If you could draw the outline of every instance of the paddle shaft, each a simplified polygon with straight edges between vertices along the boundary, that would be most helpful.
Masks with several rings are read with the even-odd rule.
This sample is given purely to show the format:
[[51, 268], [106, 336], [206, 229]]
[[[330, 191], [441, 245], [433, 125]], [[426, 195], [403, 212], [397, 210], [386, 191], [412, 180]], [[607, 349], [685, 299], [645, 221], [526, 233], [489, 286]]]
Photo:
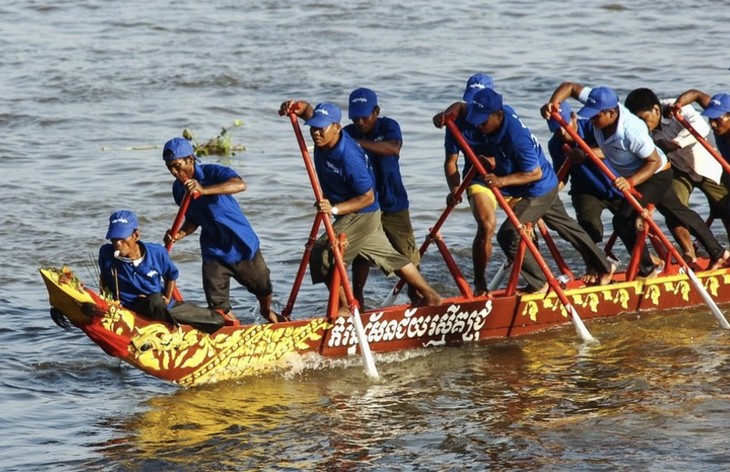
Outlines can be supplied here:
[[[169, 232], [171, 237], [176, 237], [183, 224], [186, 213], [193, 195], [187, 191], [184, 196], [172, 226]], [[172, 296], [177, 301], [183, 301], [183, 298], [177, 286], [175, 286]], [[165, 244], [166, 251], [170, 252], [174, 243], [173, 243], [172, 239]]]
[[[495, 186], [491, 184], [490, 188], [495, 196], [500, 206], [506, 214], [510, 221], [518, 230], [523, 240], [532, 254], [551, 287], [553, 289], [566, 310], [570, 314], [576, 330], [584, 341], [596, 341], [588, 331], [572, 305], [563, 291], [559, 283], [552, 273], [526, 230], [504, 198], [500, 190]], [[445, 118], [445, 123], [459, 144], [463, 152], [470, 160], [472, 164], [477, 170], [478, 174], [482, 176], [486, 176], [486, 171], [457, 126], [453, 120], [453, 116], [450, 115]]]
[[[714, 301], [686, 262], [664, 234], [659, 228], [655, 221], [650, 217], [646, 217], [645, 220], [653, 232], [681, 266], [694, 286], [706, 303], [723, 328], [730, 329], [730, 325]], [[573, 138], [591, 160], [614, 184], [617, 178], [613, 173], [592, 150], [578, 134], [560, 115], [557, 111], [553, 111], [550, 116], [557, 121]], [[622, 193], [636, 211], [641, 215], [645, 215], [645, 210], [632, 193], [625, 188]]]
[[[374, 379], [379, 377], [359, 313], [357, 301], [352, 291], [347, 273], [332, 222], [328, 215], [322, 218], [338, 272], [342, 281], [341, 286], [344, 290], [347, 301], [352, 314], [352, 319], [354, 324], [366, 374]], [[289, 116], [305, 165], [312, 189], [317, 202], [322, 201], [324, 197], [311, 159], [295, 113], [290, 112]]]
[[[181, 203], [177, 214], [169, 231], [171, 237], [176, 237], [182, 226], [184, 222], [185, 215], [189, 207], [192, 196], [189, 192], [186, 192]], [[165, 247], [169, 253], [170, 252], [174, 243], [173, 243], [172, 239], [165, 244]]]
[[676, 107], [671, 110], [674, 116], [696, 139], [721, 165], [726, 173], [730, 175], [730, 164], [725, 159], [693, 126], [682, 114], [681, 109]]
[[[453, 194], [451, 199], [447, 202], [447, 206], [444, 210], [439, 218], [430, 230], [426, 239], [419, 248], [419, 254], [422, 257], [433, 240], [437, 237], [438, 233], [448, 217], [460, 200], [465, 190], [471, 183], [476, 173], [476, 168], [472, 166], [464, 177], [458, 188]], [[392, 305], [398, 295], [401, 291], [405, 284], [405, 280], [401, 277], [383, 304], [386, 306]]]

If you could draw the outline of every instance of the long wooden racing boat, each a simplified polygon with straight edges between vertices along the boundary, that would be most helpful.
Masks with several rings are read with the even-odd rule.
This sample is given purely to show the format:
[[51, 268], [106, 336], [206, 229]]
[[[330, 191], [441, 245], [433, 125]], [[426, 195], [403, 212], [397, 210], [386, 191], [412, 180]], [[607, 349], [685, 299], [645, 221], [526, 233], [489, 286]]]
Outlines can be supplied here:
[[[66, 320], [80, 329], [106, 352], [153, 376], [185, 386], [190, 386], [266, 373], [287, 368], [294, 358], [309, 353], [326, 357], [356, 356], [359, 348], [351, 317], [326, 316], [280, 323], [227, 326], [210, 335], [189, 326], [149, 321], [88, 288], [67, 268], [43, 268], [40, 272], [48, 290], [52, 315], [57, 322]], [[571, 319], [555, 293], [522, 295], [498, 290], [487, 296], [461, 296], [445, 299], [443, 305], [432, 307], [416, 307], [401, 305], [365, 311], [360, 314], [371, 350], [379, 353], [436, 346], [452, 345], [525, 335], [568, 324]], [[564, 292], [583, 320], [613, 317], [620, 314], [649, 310], [666, 310], [700, 305], [704, 301], [677, 267], [667, 267], [663, 275], [645, 280], [623, 281], [623, 274], [616, 274], [612, 284], [605, 286], [586, 286], [580, 281], [568, 282]], [[696, 275], [713, 298], [720, 303], [730, 301], [730, 268], [700, 272]]]
[[[421, 307], [383, 303], [384, 307], [360, 312], [352, 294], [340, 250], [343, 235], [336, 235], [328, 215], [317, 212], [288, 302], [281, 315], [289, 319], [320, 225], [324, 225], [337, 267], [333, 272], [328, 307], [322, 317], [271, 324], [237, 325], [225, 326], [210, 334], [187, 325], [150, 321], [89, 289], [67, 268], [48, 268], [40, 270], [49, 292], [52, 319], [62, 327], [77, 326], [106, 352], [156, 377], [186, 386], [239, 378], [286, 368], [298, 356], [312, 354], [327, 357], [341, 357], [361, 353], [367, 375], [378, 377], [371, 352], [387, 352], [436, 346], [452, 345], [525, 335], [572, 323], [584, 343], [594, 340], [582, 321], [648, 310], [667, 310], [706, 304], [722, 328], [730, 329], [730, 324], [716, 303], [730, 302], [730, 268], [710, 269], [710, 262], [705, 258], [690, 267], [629, 190], [623, 190], [624, 196], [646, 220], [625, 271], [613, 274], [610, 285], [588, 286], [574, 275], [561, 256], [543, 223], [538, 221], [534, 232], [531, 225], [522, 225], [496, 187], [492, 191], [502, 209], [521, 234], [521, 240], [506, 287], [500, 289], [497, 281], [488, 295], [474, 295], [439, 234], [439, 230], [473, 177], [487, 173], [450, 117], [446, 117], [446, 124], [473, 165], [420, 248], [422, 256], [430, 243], [435, 243], [461, 295], [445, 299], [439, 306]], [[544, 294], [518, 294], [517, 284], [523, 259], [529, 249], [548, 280], [550, 290]], [[637, 276], [640, 253], [648, 240], [664, 263], [661, 273], [654, 278], [642, 279]], [[316, 199], [321, 202], [323, 196], [295, 112], [288, 112]], [[578, 135], [554, 111], [553, 116], [574, 138], [592, 161], [612, 179], [616, 180]], [[559, 282], [545, 262], [534, 241], [537, 235], [541, 236], [560, 270], [563, 281]], [[178, 232], [192, 195], [187, 194], [184, 199], [170, 233]], [[339, 315], [339, 288], [345, 292], [352, 315], [345, 317]], [[615, 232], [604, 249], [610, 257], [616, 237]], [[392, 292], [396, 295], [403, 285], [402, 279]], [[558, 174], [566, 175], [565, 165]]]

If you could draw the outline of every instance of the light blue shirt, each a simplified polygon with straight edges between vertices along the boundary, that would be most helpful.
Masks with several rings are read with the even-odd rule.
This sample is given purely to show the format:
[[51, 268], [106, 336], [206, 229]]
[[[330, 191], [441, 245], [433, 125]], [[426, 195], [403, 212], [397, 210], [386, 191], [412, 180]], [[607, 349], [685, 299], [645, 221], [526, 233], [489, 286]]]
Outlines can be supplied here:
[[[610, 160], [619, 176], [628, 177], [632, 175], [644, 165], [646, 159], [656, 150], [661, 160], [661, 164], [655, 173], [663, 170], [668, 161], [663, 151], [656, 146], [644, 121], [640, 119], [619, 103], [619, 113], [616, 131], [606, 139], [601, 130], [595, 128], [594, 133], [597, 143], [606, 158]], [[585, 87], [582, 91], [578, 100], [585, 103], [592, 89]]]

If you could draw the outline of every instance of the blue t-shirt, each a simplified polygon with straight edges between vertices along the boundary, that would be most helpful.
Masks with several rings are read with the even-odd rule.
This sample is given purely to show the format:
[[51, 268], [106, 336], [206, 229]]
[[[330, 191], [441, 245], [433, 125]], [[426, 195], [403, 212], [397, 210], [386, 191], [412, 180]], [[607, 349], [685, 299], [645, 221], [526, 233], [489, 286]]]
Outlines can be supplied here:
[[[590, 160], [588, 158], [580, 164], [572, 163], [569, 173], [571, 190], [569, 194], [589, 194], [611, 200], [622, 197], [622, 193], [615, 188], [608, 177]], [[548, 148], [556, 173], [567, 159], [567, 154], [563, 149], [564, 141], [554, 134], [548, 142]], [[586, 119], [577, 119], [577, 132], [590, 148], [597, 147], [591, 122]], [[609, 160], [603, 160], [605, 164], [616, 174]], [[577, 146], [573, 143], [572, 147]]]
[[[114, 255], [115, 250], [113, 244], [106, 244], [100, 247], [98, 261], [103, 285], [116, 296], [117, 288], [122, 305], [131, 309], [140, 295], [147, 295], [155, 293], [164, 293], [165, 280], [177, 280], [179, 274], [178, 270], [171, 260], [167, 251], [163, 246], [153, 243], [140, 243], [144, 256], [140, 264], [136, 267], [133, 263], [117, 259]], [[117, 274], [115, 278], [114, 269]]]
[[[368, 153], [369, 160], [373, 168], [379, 204], [382, 211], [389, 212], [396, 212], [408, 209], [409, 205], [408, 196], [402, 180], [399, 164], [399, 155], [385, 155]], [[343, 128], [354, 139], [364, 139], [377, 142], [388, 141], [402, 142], [402, 134], [398, 122], [388, 117], [379, 117], [376, 121], [372, 133], [365, 135], [359, 132], [355, 124], [349, 124]]]
[[379, 210], [378, 198], [374, 183], [374, 175], [366, 153], [347, 133], [342, 132], [336, 145], [331, 150], [325, 150], [315, 146], [314, 163], [318, 178], [325, 198], [335, 205], [366, 193], [372, 189], [375, 193], [375, 199], [373, 203], [358, 212], [364, 213]]
[[[482, 135], [474, 126], [466, 121], [466, 115], [454, 119], [454, 123], [461, 131], [462, 135], [476, 156], [483, 155], [490, 155]], [[445, 150], [447, 154], [458, 154], [463, 152], [456, 138], [454, 137], [449, 128], [446, 127], [444, 143]], [[468, 173], [472, 166], [471, 160], [464, 154], [464, 162], [462, 170], [462, 178]], [[473, 180], [473, 182], [484, 182], [478, 174]]]
[[[192, 200], [185, 216], [189, 220], [201, 228], [200, 245], [203, 260], [213, 260], [229, 264], [233, 264], [243, 260], [251, 260], [259, 249], [260, 241], [233, 195], [205, 195]], [[204, 187], [226, 182], [239, 176], [235, 171], [227, 167], [215, 164], [196, 164], [193, 178]], [[185, 194], [185, 187], [180, 181], [176, 180], [172, 188], [175, 201], [179, 206]]]
[[504, 121], [496, 132], [489, 135], [482, 135], [482, 138], [487, 145], [487, 156], [495, 156], [496, 166], [493, 174], [503, 176], [521, 172], [530, 172], [539, 167], [542, 172], [540, 179], [527, 184], [510, 186], [499, 188], [502, 192], [514, 197], [536, 197], [546, 194], [557, 186], [558, 182], [555, 172], [546, 157], [538, 141], [528, 128], [524, 125], [511, 107], [504, 105], [503, 110]]

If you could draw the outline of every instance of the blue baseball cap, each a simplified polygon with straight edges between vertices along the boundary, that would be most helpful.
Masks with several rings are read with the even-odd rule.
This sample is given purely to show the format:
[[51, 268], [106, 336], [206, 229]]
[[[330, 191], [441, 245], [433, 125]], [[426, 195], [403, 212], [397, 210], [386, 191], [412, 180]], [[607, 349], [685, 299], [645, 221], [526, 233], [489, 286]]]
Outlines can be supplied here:
[[463, 96], [463, 100], [467, 102], [471, 101], [476, 93], [486, 88], [493, 89], [494, 87], [494, 83], [492, 77], [483, 73], [476, 73], [469, 78], [466, 84], [466, 87]]
[[503, 105], [502, 96], [490, 88], [485, 88], [475, 94], [472, 101], [468, 103], [467, 108], [468, 111], [466, 121], [472, 125], [477, 126], [485, 122], [492, 113], [502, 109]]
[[351, 92], [349, 99], [348, 115], [351, 120], [362, 117], [366, 117], [372, 114], [373, 111], [378, 104], [376, 93], [372, 90], [365, 88], [358, 88]]
[[[571, 121], [572, 109], [567, 102], [561, 102], [559, 115], [568, 123]], [[553, 133], [562, 127], [555, 119], [551, 118], [547, 122], [547, 124], [550, 132]]]
[[578, 111], [578, 115], [587, 119], [591, 118], [603, 110], [612, 109], [618, 106], [618, 98], [614, 91], [606, 87], [597, 87], [592, 89], [584, 106]]
[[194, 155], [194, 150], [190, 141], [182, 137], [175, 137], [164, 144], [162, 155], [164, 161], [169, 163], [174, 160]]
[[719, 118], [728, 113], [730, 113], [730, 96], [726, 93], [719, 93], [712, 96], [708, 106], [701, 114], [711, 119]]
[[111, 214], [109, 221], [109, 226], [106, 235], [106, 239], [125, 239], [132, 235], [132, 234], [138, 227], [138, 223], [136, 215], [131, 210], [118, 210]]
[[341, 117], [341, 110], [336, 105], [329, 103], [320, 103], [314, 108], [312, 116], [307, 121], [306, 119], [305, 124], [316, 128], [323, 128], [335, 123], [340, 123]]

